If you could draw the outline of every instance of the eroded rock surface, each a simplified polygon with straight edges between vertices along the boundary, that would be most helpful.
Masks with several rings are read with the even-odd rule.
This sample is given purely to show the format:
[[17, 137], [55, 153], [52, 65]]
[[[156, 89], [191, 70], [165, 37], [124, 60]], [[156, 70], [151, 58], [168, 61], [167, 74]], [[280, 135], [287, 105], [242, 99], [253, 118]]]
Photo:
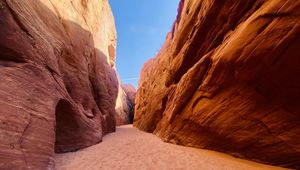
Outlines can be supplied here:
[[125, 84], [121, 86], [123, 87], [122, 88], [126, 95], [127, 101], [126, 99], [127, 104], [129, 107], [129, 119], [130, 123], [133, 123], [134, 113], [135, 100], [136, 94], [136, 89], [133, 85], [129, 84]]
[[117, 113], [116, 118], [116, 122], [117, 126], [122, 125], [131, 124], [133, 123], [134, 109], [134, 103], [136, 92], [136, 88], [129, 84], [123, 84], [125, 85], [120, 85], [120, 88], [123, 90], [119, 90], [116, 106], [116, 111]]
[[51, 0], [0, 0], [0, 7], [0, 143], [0, 169], [54, 169], [53, 152], [60, 152], [72, 151], [92, 145], [101, 141], [103, 135], [115, 131], [115, 118], [116, 114], [115, 107], [119, 84], [115, 69], [115, 58], [116, 36], [114, 20], [107, 0], [75, 0], [71, 1]]
[[276, 0], [272, 1], [258, 0], [246, 0], [242, 1], [228, 0], [224, 1], [196, 0], [181, 0], [178, 10], [178, 15], [172, 31], [167, 37], [166, 41], [159, 54], [144, 65], [141, 74], [136, 100], [134, 126], [145, 131], [154, 133], [165, 141], [188, 146], [211, 149], [228, 153], [236, 156], [281, 166], [296, 168], [300, 168], [300, 77], [300, 60], [299, 56], [300, 38], [300, 2], [292, 0]]

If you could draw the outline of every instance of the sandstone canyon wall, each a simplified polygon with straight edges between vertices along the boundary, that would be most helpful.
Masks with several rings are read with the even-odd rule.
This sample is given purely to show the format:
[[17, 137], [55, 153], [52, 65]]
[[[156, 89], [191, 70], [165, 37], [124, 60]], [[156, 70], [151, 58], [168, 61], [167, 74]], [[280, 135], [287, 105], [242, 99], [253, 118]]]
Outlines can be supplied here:
[[120, 88], [117, 99], [116, 104], [116, 108], [115, 108], [117, 113], [116, 116], [116, 125], [118, 126], [122, 125], [131, 124], [133, 123], [134, 107], [134, 100], [136, 92], [136, 90], [132, 85], [128, 84], [121, 85], [120, 83], [119, 88]]
[[165, 43], [157, 56], [144, 64], [140, 78], [136, 100], [134, 126], [145, 131], [154, 133], [165, 141], [177, 144], [226, 152], [236, 156], [276, 165], [294, 168], [300, 168], [300, 61], [299, 53], [300, 41], [300, 1], [290, 0], [245, 0], [241, 1], [231, 0], [222, 1], [206, 0], [181, 0], [178, 10], [178, 15], [172, 31], [167, 37]]
[[129, 84], [124, 84], [123, 83], [122, 88], [126, 96], [126, 100], [125, 100], [127, 104], [128, 108], [128, 114], [127, 112], [129, 122], [132, 123], [133, 123], [134, 115], [135, 98], [136, 96], [136, 89], [133, 85]]
[[116, 34], [113, 16], [107, 0], [75, 0], [71, 1], [51, 0], [0, 0], [0, 7], [0, 144], [0, 169], [54, 169], [53, 152], [60, 152], [72, 151], [92, 145], [101, 141], [103, 135], [115, 131], [117, 113], [115, 109], [118, 92], [121, 88], [115, 69]]

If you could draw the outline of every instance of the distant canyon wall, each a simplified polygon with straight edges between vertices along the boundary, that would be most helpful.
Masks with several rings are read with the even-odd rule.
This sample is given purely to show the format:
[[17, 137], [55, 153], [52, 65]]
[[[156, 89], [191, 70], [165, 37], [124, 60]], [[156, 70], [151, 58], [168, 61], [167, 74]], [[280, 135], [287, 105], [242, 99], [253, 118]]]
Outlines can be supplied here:
[[100, 142], [103, 135], [115, 131], [116, 118], [120, 114], [116, 112], [116, 101], [119, 93], [122, 89], [115, 69], [116, 45], [116, 34], [114, 20], [110, 7], [107, 0], [74, 0], [70, 1], [52, 0], [0, 0], [0, 7], [0, 144], [0, 169], [54, 169], [53, 155], [55, 151], [60, 152], [74, 151]]
[[241, 1], [231, 0], [222, 1], [200, 0], [181, 0], [178, 10], [178, 15], [172, 31], [168, 35], [165, 43], [157, 56], [146, 63], [141, 72], [136, 100], [134, 126], [142, 130], [154, 133], [165, 141], [182, 145], [221, 151], [240, 157], [281, 166], [295, 168], [300, 168], [300, 60], [299, 56], [300, 38], [300, 2], [293, 0], [245, 0]]

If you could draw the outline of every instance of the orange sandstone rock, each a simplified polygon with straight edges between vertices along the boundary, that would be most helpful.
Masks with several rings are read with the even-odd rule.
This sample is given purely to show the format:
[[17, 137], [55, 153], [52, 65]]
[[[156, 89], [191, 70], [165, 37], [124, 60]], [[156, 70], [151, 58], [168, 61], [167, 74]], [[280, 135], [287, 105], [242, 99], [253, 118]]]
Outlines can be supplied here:
[[136, 100], [134, 126], [145, 131], [154, 133], [165, 141], [177, 144], [220, 151], [240, 157], [281, 166], [293, 168], [300, 168], [300, 61], [299, 55], [300, 39], [300, 24], [299, 20], [300, 12], [300, 2], [292, 0], [276, 0], [272, 1], [258, 0], [249, 0], [241, 1], [229, 0], [225, 1], [195, 0], [186, 1], [182, 0], [178, 12], [178, 16], [171, 33], [168, 34], [166, 41], [159, 54], [144, 65], [141, 73]]

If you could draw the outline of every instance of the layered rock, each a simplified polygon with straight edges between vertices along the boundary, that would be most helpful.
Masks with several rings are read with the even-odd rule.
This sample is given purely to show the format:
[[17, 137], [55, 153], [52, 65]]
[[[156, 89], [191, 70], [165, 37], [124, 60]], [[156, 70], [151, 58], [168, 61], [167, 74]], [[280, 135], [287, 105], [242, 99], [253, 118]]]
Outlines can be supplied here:
[[27, 0], [23, 1], [17, 0], [0, 0], [0, 7], [0, 128], [0, 169], [54, 169], [53, 152], [60, 152], [72, 151], [92, 145], [101, 141], [103, 135], [115, 131], [116, 115], [115, 106], [119, 88], [119, 83], [115, 69], [115, 58], [116, 36], [114, 20], [107, 0], [75, 0], [71, 1], [51, 0]]
[[166, 41], [159, 54], [144, 65], [141, 73], [136, 100], [134, 126], [148, 132], [153, 132], [165, 141], [188, 146], [211, 149], [228, 153], [236, 156], [281, 166], [296, 168], [300, 168], [300, 78], [300, 60], [299, 56], [300, 36], [300, 25], [299, 20], [300, 2], [292, 0], [282, 0], [268, 1], [262, 0], [228, 1], [193, 0], [187, 1], [181, 0], [178, 11], [178, 15], [172, 31], [167, 37]]

